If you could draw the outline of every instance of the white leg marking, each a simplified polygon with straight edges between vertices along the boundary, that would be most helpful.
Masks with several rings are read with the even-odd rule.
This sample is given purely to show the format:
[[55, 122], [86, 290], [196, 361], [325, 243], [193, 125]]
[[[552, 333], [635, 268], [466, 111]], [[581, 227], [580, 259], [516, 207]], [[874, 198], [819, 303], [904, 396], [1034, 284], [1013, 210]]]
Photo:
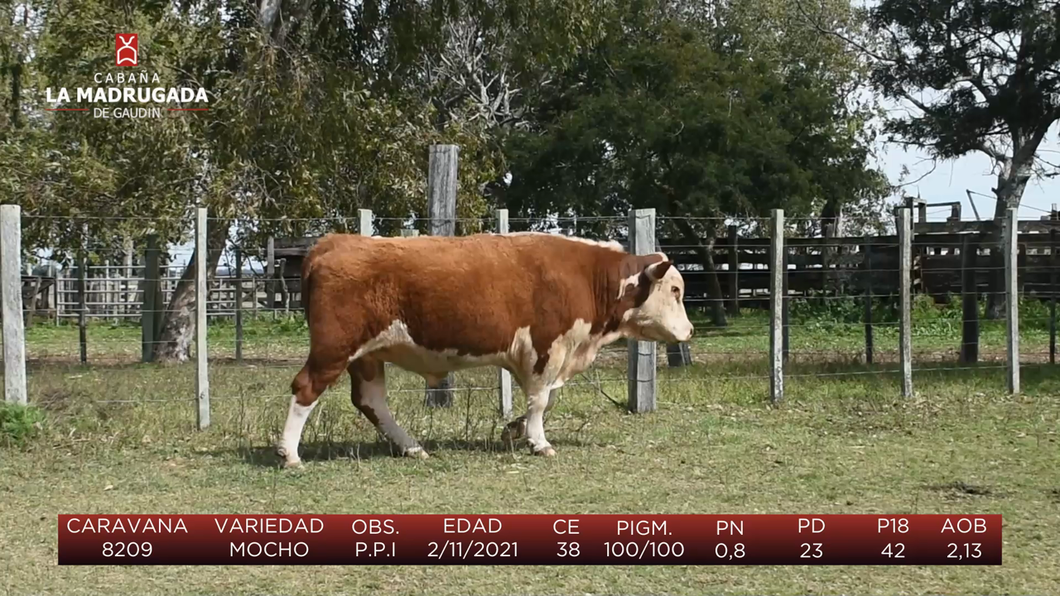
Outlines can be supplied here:
[[547, 388], [533, 394], [529, 399], [528, 412], [526, 420], [526, 432], [527, 438], [535, 454], [550, 456], [555, 455], [555, 451], [545, 437], [543, 426], [543, 415], [548, 404], [550, 392]]
[[296, 398], [292, 396], [290, 406], [278, 452], [285, 460], [285, 467], [297, 467], [300, 463], [298, 452], [299, 443], [306, 421], [318, 402], [314, 401], [310, 406], [303, 406], [297, 403]]

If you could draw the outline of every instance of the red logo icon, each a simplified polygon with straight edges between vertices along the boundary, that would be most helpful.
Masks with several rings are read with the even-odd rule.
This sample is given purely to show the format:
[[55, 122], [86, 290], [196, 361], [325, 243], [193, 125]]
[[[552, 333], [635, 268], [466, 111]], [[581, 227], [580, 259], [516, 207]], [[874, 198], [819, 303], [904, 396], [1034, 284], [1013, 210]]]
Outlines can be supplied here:
[[115, 54], [116, 66], [138, 66], [138, 34], [134, 33], [116, 33]]

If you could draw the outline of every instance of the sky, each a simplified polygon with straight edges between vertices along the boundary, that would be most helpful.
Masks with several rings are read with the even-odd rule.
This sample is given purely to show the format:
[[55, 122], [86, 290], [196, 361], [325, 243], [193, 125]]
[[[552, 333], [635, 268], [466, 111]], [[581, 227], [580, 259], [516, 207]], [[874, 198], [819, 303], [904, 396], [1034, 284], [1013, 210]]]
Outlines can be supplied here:
[[[975, 220], [975, 215], [966, 190], [971, 190], [981, 218], [992, 219], [995, 203], [992, 191], [996, 183], [996, 174], [991, 173], [991, 160], [977, 151], [957, 159], [933, 164], [925, 152], [886, 143], [881, 140], [876, 146], [878, 163], [893, 185], [899, 182], [903, 165], [911, 171], [905, 180], [911, 184], [902, 188], [907, 195], [918, 196], [929, 203], [961, 200], [962, 204], [962, 220]], [[1060, 203], [1060, 176], [1050, 179], [1032, 180], [1026, 189], [1018, 213], [1019, 219], [1036, 219], [1048, 213], [1053, 203]], [[1038, 152], [1040, 156], [1053, 163], [1060, 162], [1060, 128], [1054, 124]], [[916, 111], [911, 105], [883, 100], [883, 106], [889, 113]], [[949, 213], [948, 208], [929, 208], [929, 220], [944, 220]], [[852, 0], [854, 6], [870, 7], [876, 4], [876, 0]]]
[[[955, 160], [941, 161], [933, 165], [925, 151], [911, 149], [880, 141], [877, 145], [877, 161], [893, 185], [900, 181], [903, 164], [910, 172], [906, 179], [909, 184], [901, 189], [907, 194], [918, 197], [930, 203], [962, 200], [962, 220], [974, 220], [975, 216], [966, 191], [972, 191], [976, 206], [982, 219], [992, 219], [995, 203], [991, 189], [996, 186], [996, 174], [991, 173], [991, 160], [981, 153], [975, 152]], [[1025, 191], [1018, 214], [1019, 219], [1036, 219], [1048, 213], [1054, 203], [1060, 204], [1060, 176], [1046, 179], [1032, 179]], [[1038, 153], [1053, 163], [1060, 161], [1060, 128], [1054, 125]], [[929, 220], [943, 220], [949, 215], [949, 207], [929, 208]]]

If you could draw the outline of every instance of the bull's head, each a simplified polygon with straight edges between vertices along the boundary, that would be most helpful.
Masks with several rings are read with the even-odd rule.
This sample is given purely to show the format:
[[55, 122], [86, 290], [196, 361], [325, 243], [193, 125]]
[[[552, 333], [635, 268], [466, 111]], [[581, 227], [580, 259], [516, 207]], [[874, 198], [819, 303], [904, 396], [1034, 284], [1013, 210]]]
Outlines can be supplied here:
[[653, 255], [631, 257], [630, 263], [636, 262], [636, 271], [622, 281], [622, 299], [632, 305], [622, 314], [622, 329], [636, 339], [674, 343], [687, 341], [692, 337], [694, 329], [688, 318], [683, 302], [685, 287], [682, 275], [664, 255], [657, 253]]

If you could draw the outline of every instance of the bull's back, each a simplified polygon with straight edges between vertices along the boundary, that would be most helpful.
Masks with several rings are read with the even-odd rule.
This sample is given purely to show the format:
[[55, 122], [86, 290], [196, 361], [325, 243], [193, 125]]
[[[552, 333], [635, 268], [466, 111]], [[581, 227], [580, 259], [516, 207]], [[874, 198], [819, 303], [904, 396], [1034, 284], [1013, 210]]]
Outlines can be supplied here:
[[520, 329], [532, 329], [549, 334], [591, 314], [582, 303], [588, 288], [583, 267], [578, 267], [579, 252], [593, 249], [578, 243], [542, 235], [526, 236], [481, 235], [464, 237], [369, 238], [354, 235], [328, 237], [319, 242], [313, 270], [318, 272], [313, 291], [325, 293], [319, 299], [331, 303], [334, 317], [345, 320], [343, 327], [351, 329], [354, 344], [362, 344], [391, 331], [396, 321], [414, 344], [435, 351], [455, 350], [459, 354], [478, 356], [508, 351]]

